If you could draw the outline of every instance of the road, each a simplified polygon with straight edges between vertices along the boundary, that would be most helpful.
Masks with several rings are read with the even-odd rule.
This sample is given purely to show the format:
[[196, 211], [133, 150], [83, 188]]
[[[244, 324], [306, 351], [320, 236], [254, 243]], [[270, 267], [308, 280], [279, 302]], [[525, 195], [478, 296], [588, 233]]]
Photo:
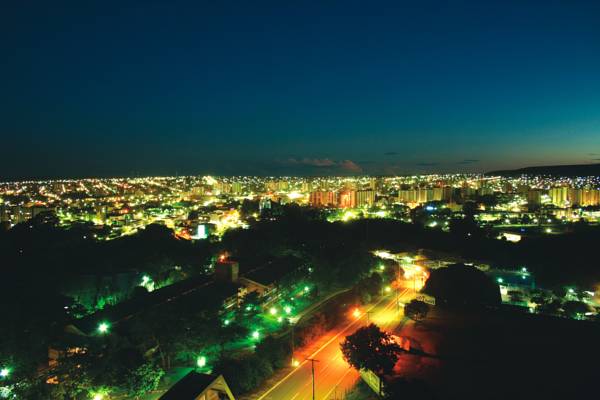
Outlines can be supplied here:
[[[367, 319], [385, 329], [393, 329], [401, 320], [402, 314], [398, 315], [396, 303], [396, 294], [392, 293], [382, 299], [369, 309], [363, 311], [360, 318], [354, 319], [334, 333], [324, 344], [315, 351], [296, 368], [262, 394], [255, 399], [260, 400], [312, 400], [312, 380], [311, 363], [308, 358], [319, 360], [314, 363], [315, 373], [315, 400], [331, 400], [343, 398], [343, 394], [351, 389], [359, 378], [358, 372], [348, 366], [342, 357], [340, 344], [346, 336], [367, 323]], [[404, 288], [400, 293], [400, 301], [403, 301], [414, 292]]]

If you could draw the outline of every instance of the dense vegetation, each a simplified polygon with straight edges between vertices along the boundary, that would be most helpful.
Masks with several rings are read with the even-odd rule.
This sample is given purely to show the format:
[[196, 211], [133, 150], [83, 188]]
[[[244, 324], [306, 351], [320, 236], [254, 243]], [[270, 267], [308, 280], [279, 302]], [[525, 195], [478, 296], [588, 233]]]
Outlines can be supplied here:
[[[143, 308], [148, 299], [171, 293], [162, 289], [149, 294], [139, 287], [140, 276], [145, 273], [158, 283], [189, 282], [191, 278], [201, 277], [210, 258], [225, 250], [240, 261], [242, 274], [259, 269], [260, 277], [282, 286], [301, 279], [311, 279], [316, 293], [353, 286], [357, 288], [342, 305], [375, 295], [381, 285], [381, 276], [369, 274], [376, 262], [369, 251], [384, 248], [394, 252], [424, 248], [489, 262], [492, 266], [505, 268], [527, 266], [542, 283], [557, 285], [576, 283], [591, 284], [600, 280], [600, 270], [595, 262], [595, 244], [600, 238], [600, 229], [582, 225], [569, 234], [526, 239], [516, 244], [497, 240], [467, 218], [452, 221], [449, 233], [397, 221], [384, 219], [329, 223], [319, 211], [291, 205], [268, 211], [277, 218], [251, 222], [251, 229], [229, 231], [220, 242], [189, 242], [175, 238], [170, 230], [161, 226], [150, 226], [135, 235], [107, 242], [95, 241], [93, 226], [75, 225], [69, 229], [59, 228], [53, 215], [43, 215], [0, 234], [0, 251], [3, 256], [1, 268], [0, 293], [3, 321], [0, 331], [0, 358], [14, 367], [14, 371], [34, 371], [46, 362], [48, 347], [63, 332], [63, 328], [78, 315], [97, 309], [103, 297], [114, 296], [114, 302], [124, 302], [133, 308]], [[170, 304], [149, 309], [119, 327], [118, 341], [85, 344], [91, 348], [88, 360], [96, 361], [89, 375], [80, 379], [94, 386], [148, 387], [162, 371], [178, 363], [192, 364], [199, 348], [223, 347], [224, 338], [233, 340], [247, 334], [241, 326], [224, 329], [218, 316], [219, 308], [227, 290], [215, 287], [201, 298], [195, 296]], [[275, 353], [261, 356], [261, 368], [234, 384], [240, 392], [254, 386], [283, 362], [286, 338], [273, 338], [272, 346], [262, 351]], [[126, 368], [116, 376], [102, 374], [107, 359]], [[305, 326], [323, 326], [322, 322], [336, 313], [323, 312], [314, 317], [323, 320]], [[312, 329], [300, 329], [296, 340], [308, 338]], [[88, 304], [74, 304], [77, 297], [91, 299]], [[232, 355], [223, 350], [219, 356], [228, 360]], [[15, 372], [14, 378], [28, 376]], [[253, 363], [243, 358], [236, 362]], [[87, 298], [79, 292], [91, 293]], [[74, 384], [73, 392], [81, 389]], [[414, 210], [415, 218], [421, 210]]]

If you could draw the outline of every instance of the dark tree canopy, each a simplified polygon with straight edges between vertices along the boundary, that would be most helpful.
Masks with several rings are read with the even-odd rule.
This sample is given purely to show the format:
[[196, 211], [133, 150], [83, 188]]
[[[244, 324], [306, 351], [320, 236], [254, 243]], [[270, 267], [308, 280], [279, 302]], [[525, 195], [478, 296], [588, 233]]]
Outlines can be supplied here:
[[405, 307], [404, 310], [405, 315], [412, 319], [416, 321], [422, 319], [426, 317], [429, 311], [429, 306], [427, 303], [417, 300], [412, 299]]
[[454, 306], [482, 306], [496, 305], [500, 304], [501, 299], [498, 285], [489, 277], [481, 271], [471, 266], [467, 266], [463, 264], [454, 264], [444, 268], [433, 270], [422, 291], [436, 298], [436, 304], [444, 304]]
[[369, 326], [361, 328], [351, 335], [347, 336], [345, 340], [341, 345], [341, 350], [346, 361], [352, 366], [358, 370], [363, 369], [367, 369], [379, 374], [390, 374], [394, 366], [398, 359], [398, 355], [401, 349], [392, 339], [388, 333], [384, 332], [375, 324], [370, 324]]
[[409, 380], [405, 378], [397, 378], [384, 384], [384, 399], [394, 400], [407, 399], [432, 400], [436, 398], [430, 387], [422, 380]]

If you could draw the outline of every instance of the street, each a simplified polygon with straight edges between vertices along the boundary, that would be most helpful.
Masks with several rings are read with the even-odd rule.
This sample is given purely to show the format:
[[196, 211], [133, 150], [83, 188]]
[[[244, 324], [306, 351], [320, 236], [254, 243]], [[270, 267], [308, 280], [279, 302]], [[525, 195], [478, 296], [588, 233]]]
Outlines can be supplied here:
[[[343, 398], [343, 394], [351, 389], [359, 378], [358, 372], [348, 366], [344, 360], [340, 348], [340, 344], [346, 336], [352, 333], [361, 326], [366, 325], [367, 321], [372, 322], [387, 330], [394, 328], [400, 321], [397, 311], [396, 300], [396, 294], [389, 294], [369, 309], [363, 310], [358, 318], [352, 318], [351, 322], [341, 327], [339, 331], [333, 333], [328, 340], [311, 354], [303, 358], [299, 366], [273, 385], [265, 392], [255, 399], [260, 400], [307, 400], [312, 399], [312, 363], [309, 359], [317, 360], [314, 362], [315, 378], [315, 400], [330, 400]], [[401, 301], [413, 292], [403, 288], [399, 295]]]

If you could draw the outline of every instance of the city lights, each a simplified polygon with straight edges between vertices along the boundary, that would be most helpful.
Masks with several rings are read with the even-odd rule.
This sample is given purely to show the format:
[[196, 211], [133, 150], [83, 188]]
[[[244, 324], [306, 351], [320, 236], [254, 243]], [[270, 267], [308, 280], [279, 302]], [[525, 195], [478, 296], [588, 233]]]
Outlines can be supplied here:
[[600, 357], [600, 112], [600, 0], [569, 1], [373, 2], [163, 2], [32, 2], [21, 0], [2, 7], [3, 71], [0, 173], [0, 269], [2, 273], [2, 322], [0, 326], [0, 400], [190, 400], [361, 400], [494, 399], [591, 400], [600, 389], [595, 378]]

